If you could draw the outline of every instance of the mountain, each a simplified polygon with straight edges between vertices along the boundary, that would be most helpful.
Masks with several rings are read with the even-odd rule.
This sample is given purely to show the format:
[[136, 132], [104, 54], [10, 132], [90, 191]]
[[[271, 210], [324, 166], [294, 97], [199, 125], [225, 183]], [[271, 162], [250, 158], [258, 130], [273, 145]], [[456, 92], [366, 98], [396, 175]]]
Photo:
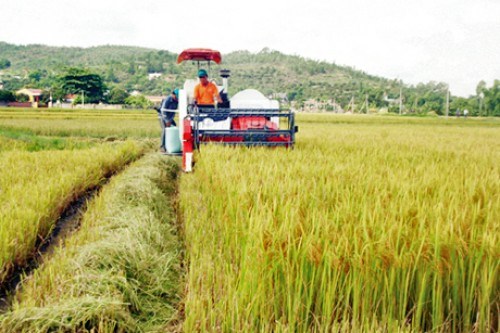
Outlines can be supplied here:
[[[238, 51], [223, 55], [222, 65], [211, 65], [211, 77], [217, 77], [218, 70], [226, 68], [231, 70], [229, 94], [233, 94], [243, 88], [254, 88], [267, 95], [286, 96], [288, 100], [302, 103], [306, 100], [327, 101], [332, 105], [334, 101], [345, 108], [353, 98], [359, 108], [366, 100], [371, 108], [389, 107], [396, 108], [401, 88], [405, 91], [405, 105], [408, 109], [422, 106], [426, 103], [419, 100], [433, 92], [440, 96], [433, 99], [432, 109], [439, 112], [443, 110], [446, 87], [444, 83], [431, 83], [414, 86], [406, 85], [401, 82], [371, 75], [353, 68], [281, 53], [266, 48], [257, 53]], [[173, 88], [182, 86], [185, 78], [195, 78], [197, 67], [191, 63], [176, 64], [177, 54], [164, 50], [127, 46], [116, 46], [108, 45], [85, 48], [75, 47], [55, 47], [43, 45], [16, 45], [0, 42], [0, 63], [6, 60], [11, 65], [0, 70], [0, 80], [6, 89], [14, 90], [23, 87], [46, 89], [52, 86], [57, 77], [70, 67], [84, 67], [102, 76], [108, 88], [120, 87], [128, 91], [138, 90], [147, 95], [163, 95]], [[148, 75], [156, 72], [162, 75]]]

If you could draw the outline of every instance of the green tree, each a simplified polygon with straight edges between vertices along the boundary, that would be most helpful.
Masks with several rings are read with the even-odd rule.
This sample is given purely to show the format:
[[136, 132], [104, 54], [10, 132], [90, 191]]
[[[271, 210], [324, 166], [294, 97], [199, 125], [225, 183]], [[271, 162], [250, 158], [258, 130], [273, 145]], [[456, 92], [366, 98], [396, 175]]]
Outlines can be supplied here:
[[50, 102], [51, 92], [46, 90], [43, 90], [41, 95], [40, 98], [40, 103], [43, 104], [48, 104]]
[[130, 96], [125, 99], [125, 104], [126, 104], [135, 108], [146, 109], [153, 107], [153, 103], [146, 98], [146, 97], [142, 95], [138, 95], [136, 96]]
[[489, 116], [500, 116], [500, 80], [495, 80], [492, 87], [488, 89], [488, 88], [484, 90], [484, 101], [486, 109], [486, 115]]
[[15, 98], [17, 102], [28, 102], [29, 100], [29, 96], [25, 94], [19, 94], [15, 95]]
[[63, 101], [66, 95], [66, 93], [63, 89], [62, 85], [60, 82], [56, 82], [51, 88], [52, 96], [54, 102], [59, 101]]
[[107, 71], [105, 76], [107, 81], [110, 82], [116, 83], [120, 81], [119, 80], [115, 73], [113, 66], [110, 66], [107, 70]]
[[110, 92], [108, 96], [108, 102], [111, 104], [124, 104], [126, 99], [130, 96], [129, 95], [127, 91], [121, 88], [118, 87], [114, 87]]
[[461, 97], [456, 97], [452, 99], [450, 103], [450, 110], [453, 112], [455, 112], [458, 108], [463, 114], [463, 110], [467, 109], [470, 111], [469, 99]]
[[134, 62], [132, 61], [128, 64], [127, 73], [131, 75], [135, 75], [136, 71], [136, 66]]
[[487, 88], [486, 82], [483, 80], [482, 80], [477, 84], [476, 89], [476, 95], [478, 96], [486, 90]]
[[7, 90], [0, 90], [0, 101], [5, 102], [11, 102], [15, 101], [15, 96], [11, 91]]
[[83, 92], [85, 97], [85, 102], [92, 103], [96, 103], [102, 101], [104, 98], [104, 92], [106, 87], [100, 75], [93, 73], [86, 69], [78, 68], [69, 68], [64, 75], [60, 78], [62, 90], [66, 93], [77, 94]]
[[28, 74], [28, 78], [30, 82], [35, 84], [39, 82], [40, 82], [41, 79], [47, 76], [47, 71], [45, 70], [36, 69]]
[[25, 85], [25, 81], [19, 78], [14, 77], [6, 80], [4, 80], [4, 89], [12, 91], [16, 91], [24, 87]]
[[0, 69], [10, 68], [9, 67], [11, 66], [11, 62], [7, 59], [0, 59]]

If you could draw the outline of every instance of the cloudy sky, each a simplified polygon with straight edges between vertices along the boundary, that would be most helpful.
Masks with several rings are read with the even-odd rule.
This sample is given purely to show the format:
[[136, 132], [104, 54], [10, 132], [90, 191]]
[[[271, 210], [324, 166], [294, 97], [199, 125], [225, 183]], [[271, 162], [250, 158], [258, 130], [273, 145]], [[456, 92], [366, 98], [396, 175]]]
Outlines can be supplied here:
[[94, 46], [106, 44], [140, 46], [179, 52], [186, 48], [201, 47], [217, 49], [224, 53], [239, 50], [259, 51], [265, 47], [286, 53], [353, 67], [372, 74], [411, 83], [441, 81], [449, 84], [452, 94], [466, 96], [474, 94], [477, 83], [484, 79], [490, 87], [494, 79], [500, 79], [500, 0], [257, 0], [249, 1], [227, 0], [183, 0], [170, 1], [148, 0], [68, 0], [2, 0], [0, 16], [0, 41], [18, 44], [44, 44], [54, 46]]

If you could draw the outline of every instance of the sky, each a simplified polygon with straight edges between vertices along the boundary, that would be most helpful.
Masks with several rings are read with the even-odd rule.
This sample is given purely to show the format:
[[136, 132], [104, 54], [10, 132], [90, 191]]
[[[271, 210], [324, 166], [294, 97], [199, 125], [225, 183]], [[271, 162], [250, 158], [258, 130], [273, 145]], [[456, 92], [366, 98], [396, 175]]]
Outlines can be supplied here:
[[448, 83], [452, 94], [466, 97], [474, 94], [479, 81], [484, 80], [489, 88], [495, 79], [500, 79], [500, 0], [257, 0], [249, 1], [227, 0], [180, 0], [174, 1], [140, 0], [44, 0], [1, 0], [0, 21], [0, 41], [20, 45], [37, 44], [86, 47], [104, 45], [122, 45], [148, 47], [178, 53], [187, 48], [199, 47], [215, 49], [225, 53], [240, 50], [258, 52], [266, 47], [283, 53], [352, 67], [370, 74], [403, 81], [408, 84], [433, 81]]

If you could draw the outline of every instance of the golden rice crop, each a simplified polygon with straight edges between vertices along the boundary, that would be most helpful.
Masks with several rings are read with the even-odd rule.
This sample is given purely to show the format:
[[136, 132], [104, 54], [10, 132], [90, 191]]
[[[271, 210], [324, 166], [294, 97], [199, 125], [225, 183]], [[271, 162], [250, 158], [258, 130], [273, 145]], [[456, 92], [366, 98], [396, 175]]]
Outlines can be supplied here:
[[78, 231], [65, 240], [64, 245], [56, 249], [31, 276], [24, 280], [9, 310], [0, 315], [0, 332], [162, 332], [173, 328], [179, 319], [178, 304], [182, 295], [183, 285], [180, 281], [182, 275], [180, 243], [176, 222], [176, 216], [173, 204], [177, 187], [178, 160], [157, 154], [148, 154], [112, 179], [89, 204]]
[[105, 177], [139, 156], [144, 149], [136, 143], [129, 141], [121, 144], [108, 144], [89, 149], [56, 151], [45, 151], [33, 153], [22, 151], [9, 151], [0, 153], [0, 282], [2, 282], [14, 265], [24, 264], [27, 259], [33, 254], [37, 241], [46, 238], [53, 227], [56, 219], [67, 205], [89, 188], [100, 184]]
[[208, 146], [202, 148], [193, 174], [183, 175], [181, 180], [180, 203], [185, 225], [186, 250], [189, 267], [185, 331], [366, 331], [485, 331], [498, 329], [500, 248], [500, 134], [498, 122], [406, 119], [364, 117], [307, 116], [299, 118], [301, 129], [295, 149], [252, 149]]

